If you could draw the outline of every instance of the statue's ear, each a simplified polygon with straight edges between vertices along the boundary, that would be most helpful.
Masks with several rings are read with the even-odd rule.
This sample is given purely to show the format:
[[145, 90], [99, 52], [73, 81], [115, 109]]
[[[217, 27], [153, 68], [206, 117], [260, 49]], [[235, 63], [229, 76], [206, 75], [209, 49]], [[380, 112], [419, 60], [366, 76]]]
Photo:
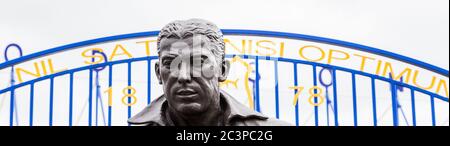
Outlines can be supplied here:
[[229, 73], [230, 67], [230, 62], [227, 60], [226, 60], [222, 63], [221, 72], [221, 73], [219, 77], [219, 82], [222, 82], [226, 80]]
[[159, 84], [162, 84], [161, 76], [160, 75], [160, 69], [159, 62], [158, 60], [155, 64], [155, 71], [157, 78], [159, 82]]

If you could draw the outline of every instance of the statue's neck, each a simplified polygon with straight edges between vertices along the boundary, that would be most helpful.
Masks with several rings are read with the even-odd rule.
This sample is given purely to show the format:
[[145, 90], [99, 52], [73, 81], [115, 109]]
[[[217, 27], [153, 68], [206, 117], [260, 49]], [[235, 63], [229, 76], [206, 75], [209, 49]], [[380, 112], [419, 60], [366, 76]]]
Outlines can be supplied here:
[[175, 111], [173, 109], [169, 108], [168, 108], [166, 116], [170, 119], [173, 124], [177, 126], [219, 126], [223, 125], [223, 115], [220, 106], [218, 107], [214, 106], [210, 106], [204, 113], [192, 115], [185, 115]]

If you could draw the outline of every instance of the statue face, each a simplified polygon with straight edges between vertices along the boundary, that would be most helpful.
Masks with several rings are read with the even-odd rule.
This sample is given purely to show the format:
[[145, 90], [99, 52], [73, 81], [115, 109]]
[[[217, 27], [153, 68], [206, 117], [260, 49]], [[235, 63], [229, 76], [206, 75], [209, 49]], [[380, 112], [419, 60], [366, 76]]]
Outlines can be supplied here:
[[219, 98], [220, 94], [219, 89], [219, 82], [225, 80], [228, 72], [229, 63], [222, 63], [222, 60], [215, 57], [212, 52], [213, 48], [207, 48], [210, 47], [214, 47], [208, 39], [202, 39], [202, 37], [192, 36], [183, 38], [171, 37], [162, 39], [160, 45], [160, 57], [155, 67], [157, 76], [163, 86], [164, 92], [170, 108], [180, 113], [189, 115], [192, 114], [200, 114], [212, 107], [219, 106]]

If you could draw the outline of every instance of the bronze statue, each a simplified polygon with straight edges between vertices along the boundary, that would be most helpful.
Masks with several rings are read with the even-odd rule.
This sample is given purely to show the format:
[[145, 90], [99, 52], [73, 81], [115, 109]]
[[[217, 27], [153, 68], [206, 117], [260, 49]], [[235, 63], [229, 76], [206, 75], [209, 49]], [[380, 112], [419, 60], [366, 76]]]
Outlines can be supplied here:
[[204, 20], [198, 19], [191, 19], [189, 20], [172, 22], [163, 27], [159, 34], [157, 45], [159, 59], [155, 66], [156, 75], [164, 90], [164, 94], [156, 99], [139, 113], [128, 120], [130, 124], [135, 125], [158, 126], [287, 126], [291, 124], [274, 119], [269, 118], [251, 109], [240, 103], [228, 94], [219, 89], [219, 82], [225, 81], [229, 72], [230, 64], [228, 60], [225, 60], [225, 46], [221, 30], [214, 24]]

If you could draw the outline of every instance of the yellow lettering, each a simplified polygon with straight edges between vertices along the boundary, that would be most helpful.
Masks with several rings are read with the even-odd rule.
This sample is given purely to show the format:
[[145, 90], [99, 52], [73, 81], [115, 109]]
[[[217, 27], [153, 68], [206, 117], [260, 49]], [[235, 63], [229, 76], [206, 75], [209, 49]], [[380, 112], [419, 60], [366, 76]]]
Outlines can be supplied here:
[[158, 42], [155, 40], [149, 40], [145, 41], [136, 42], [137, 44], [141, 44], [144, 43], [145, 44], [146, 54], [148, 56], [150, 56], [150, 43], [153, 42]]
[[444, 89], [445, 95], [448, 99], [449, 95], [447, 84], [445, 80], [441, 79], [440, 80], [437, 86], [436, 93], [437, 94], [439, 94], [441, 89], [442, 86]]
[[392, 66], [390, 62], [386, 62], [385, 65], [383, 72], [383, 76], [385, 76], [385, 78], [388, 70], [388, 69], [391, 71], [389, 71], [391, 75], [393, 80], [400, 80], [400, 78], [404, 77], [404, 74], [406, 74], [405, 80], [404, 81], [405, 83], [409, 83], [409, 81], [411, 73], [411, 69], [409, 68], [408, 67], [403, 70], [400, 74], [396, 76], [393, 70]]
[[[91, 55], [87, 53], [90, 53], [95, 50], [96, 51], [102, 52], [104, 51], [100, 48], [89, 48], [91, 49], [87, 49], [82, 52], [82, 56], [90, 59], [89, 61], [84, 61], [85, 64], [96, 64], [100, 63], [104, 61], [104, 57], [102, 55], [98, 54], [95, 54]], [[98, 61], [95, 61], [96, 59], [94, 58], [98, 58]], [[92, 59], [94, 59], [94, 61], [93, 63], [91, 60]]]
[[[68, 69], [64, 69], [56, 71], [55, 70], [53, 64], [52, 59], [48, 59], [47, 61], [49, 70], [47, 70], [47, 65], [46, 65], [44, 60], [38, 62], [34, 62], [35, 73], [34, 71], [34, 73], [28, 70], [26, 70], [22, 68], [17, 67], [15, 70], [16, 74], [18, 78], [19, 82], [23, 82], [24, 81], [22, 76], [22, 72], [23, 73], [33, 76], [37, 78], [41, 77], [43, 75], [47, 75], [63, 71]], [[41, 74], [39, 66], [39, 62], [42, 68], [42, 74]]]
[[[122, 45], [118, 44], [117, 44], [110, 57], [109, 60], [112, 61], [115, 56], [122, 55], [126, 55], [129, 57], [127, 58], [132, 58], [132, 56]], [[119, 49], [123, 51], [123, 53], [117, 53], [118, 48]]]
[[248, 40], [248, 50], [247, 51], [248, 55], [252, 54], [252, 40]]
[[[302, 58], [308, 61], [316, 62], [319, 61], [323, 60], [325, 57], [325, 53], [321, 48], [314, 46], [305, 46], [301, 48], [300, 47], [299, 53]], [[321, 54], [321, 56], [319, 58], [315, 59], [308, 58], [304, 56], [303, 52], [306, 48], [310, 48], [319, 50]]]
[[[330, 64], [331, 64], [332, 59], [341, 60], [348, 60], [350, 56], [348, 53], [338, 50], [336, 50], [330, 49], [329, 51], [329, 55], [327, 63]], [[334, 52], [343, 54], [345, 56], [343, 57], [336, 57], [332, 54], [334, 54]]]
[[353, 54], [356, 56], [361, 57], [360, 71], [364, 71], [365, 65], [367, 59], [374, 60], [376, 59], [374, 58], [372, 58], [370, 57], [357, 54]]
[[280, 57], [284, 57], [284, 46], [285, 46], [284, 42], [281, 42], [280, 45]]
[[235, 45], [228, 39], [224, 39], [225, 44], [228, 44], [232, 46], [232, 48], [239, 52], [239, 53], [244, 54], [245, 52], [246, 41], [244, 40], [242, 40], [242, 48], [240, 49]]
[[423, 89], [428, 90], [432, 88], [433, 88], [434, 84], [435, 84], [436, 78], [434, 75], [432, 78], [432, 80], [429, 86], [426, 87], [418, 84], [417, 82], [417, 78], [419, 71], [417, 70], [415, 70], [413, 77], [413, 84], [418, 87]]
[[40, 61], [42, 67], [43, 73], [44, 75], [48, 75], [47, 72], [45, 62], [43, 59], [42, 61]]
[[56, 70], [55, 72], [53, 65], [52, 59], [48, 59], [47, 61], [48, 63], [51, 74], [52, 74], [66, 70], [67, 70], [67, 68], [59, 70]]
[[[256, 44], [257, 47], [259, 47], [256, 51], [257, 54], [265, 56], [271, 56], [276, 54], [276, 50], [274, 48], [267, 46], [261, 45], [264, 43], [268, 43], [272, 45], [273, 46], [277, 45], [272, 41], [268, 40], [261, 40], [260, 42], [259, 40]], [[259, 48], [262, 48], [270, 51], [272, 53], [260, 53], [264, 51], [260, 51]]]
[[16, 72], [19, 82], [23, 82], [23, 79], [21, 73], [22, 72], [35, 77], [41, 77], [40, 70], [39, 72], [39, 67], [37, 62], [34, 63], [35, 73], [31, 73], [33, 72], [17, 67], [16, 70]]
[[383, 61], [379, 60], [377, 62], [376, 75], [380, 75], [381, 67], [382, 62]]

